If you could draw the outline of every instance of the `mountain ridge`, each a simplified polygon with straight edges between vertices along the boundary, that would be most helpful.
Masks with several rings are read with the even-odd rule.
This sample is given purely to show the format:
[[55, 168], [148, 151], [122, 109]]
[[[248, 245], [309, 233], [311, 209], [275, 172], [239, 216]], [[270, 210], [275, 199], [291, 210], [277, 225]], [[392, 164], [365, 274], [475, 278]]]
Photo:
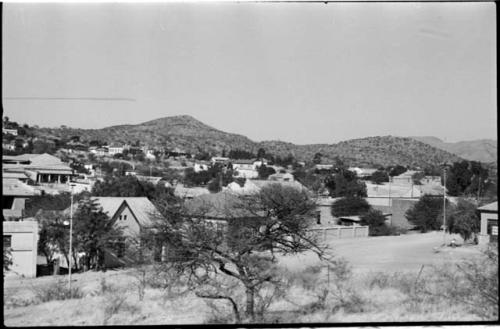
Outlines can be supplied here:
[[86, 141], [97, 140], [110, 142], [134, 142], [138, 141], [149, 146], [162, 146], [168, 149], [179, 148], [189, 153], [208, 152], [215, 154], [221, 154], [223, 150], [240, 149], [246, 150], [256, 154], [259, 148], [264, 148], [267, 153], [283, 157], [291, 154], [300, 161], [310, 161], [316, 153], [321, 153], [325, 162], [332, 161], [338, 157], [342, 159], [349, 164], [356, 165], [384, 166], [398, 164], [416, 167], [434, 166], [446, 161], [451, 162], [458, 161], [463, 158], [410, 137], [382, 136], [376, 136], [353, 139], [336, 143], [306, 144], [299, 145], [288, 142], [272, 140], [256, 142], [243, 135], [225, 132], [208, 125], [189, 115], [179, 115], [160, 118], [146, 121], [138, 124], [116, 125], [98, 129], [60, 128], [39, 128], [37, 133], [41, 136], [66, 140], [75, 135]]

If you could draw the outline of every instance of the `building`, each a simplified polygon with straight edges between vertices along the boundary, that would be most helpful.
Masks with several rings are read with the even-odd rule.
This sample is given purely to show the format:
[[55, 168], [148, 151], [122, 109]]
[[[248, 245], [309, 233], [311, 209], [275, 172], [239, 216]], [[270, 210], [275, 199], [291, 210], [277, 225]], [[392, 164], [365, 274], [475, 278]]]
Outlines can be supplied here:
[[33, 220], [34, 221], [3, 221], [3, 239], [4, 247], [9, 249], [11, 253], [11, 262], [12, 260], [11, 270], [7, 272], [7, 276], [12, 273], [32, 278], [36, 277], [37, 252], [38, 232], [38, 222]]
[[[91, 197], [97, 203], [109, 217], [116, 227], [121, 228], [124, 236], [134, 239], [138, 238], [143, 230], [151, 226], [157, 218], [161, 218], [161, 215], [154, 205], [145, 197]], [[118, 255], [113, 252], [108, 250], [105, 256], [105, 262], [108, 267], [120, 266], [129, 264], [129, 260], [126, 260], [122, 255]], [[78, 208], [78, 204], [74, 204], [73, 209], [74, 213]], [[70, 211], [70, 207], [64, 211], [67, 215]]]
[[25, 154], [14, 156], [3, 156], [2, 161], [3, 162], [2, 169], [3, 173], [23, 173], [32, 181], [39, 184], [65, 184], [69, 183], [71, 177], [74, 176], [74, 171], [69, 165], [63, 162], [57, 157], [45, 153], [43, 154]]
[[200, 162], [198, 163], [199, 162], [195, 163], [194, 164], [193, 168], [196, 173], [203, 171], [207, 171], [209, 168], [208, 164]]
[[268, 178], [268, 180], [275, 181], [280, 181], [291, 182], [295, 181], [294, 177], [292, 174], [288, 173], [277, 173], [270, 175]]
[[356, 173], [358, 177], [363, 178], [371, 176], [373, 173], [377, 171], [377, 169], [369, 168], [350, 167], [347, 169]]
[[250, 179], [257, 178], [258, 174], [256, 162], [255, 160], [251, 160], [244, 159], [240, 160], [232, 160], [232, 166], [233, 170], [237, 172], [237, 173], [236, 177], [240, 177]]
[[23, 218], [24, 214], [25, 204], [26, 199], [33, 196], [37, 194], [37, 191], [32, 187], [26, 184], [15, 178], [9, 178], [3, 177], [2, 182], [2, 211], [4, 220], [17, 220]]
[[494, 202], [478, 208], [480, 215], [480, 232], [478, 240], [480, 244], [492, 243], [490, 242], [498, 243], [498, 202]]
[[17, 129], [12, 129], [2, 128], [2, 133], [5, 134], [9, 134], [14, 136], [18, 136], [18, 132]]
[[227, 157], [212, 157], [211, 160], [212, 164], [216, 164], [217, 163], [225, 165], [229, 163], [230, 161], [231, 160]]
[[123, 145], [119, 144], [116, 144], [114, 143], [109, 146], [108, 151], [109, 155], [112, 156], [116, 154], [120, 154], [123, 153], [124, 149]]

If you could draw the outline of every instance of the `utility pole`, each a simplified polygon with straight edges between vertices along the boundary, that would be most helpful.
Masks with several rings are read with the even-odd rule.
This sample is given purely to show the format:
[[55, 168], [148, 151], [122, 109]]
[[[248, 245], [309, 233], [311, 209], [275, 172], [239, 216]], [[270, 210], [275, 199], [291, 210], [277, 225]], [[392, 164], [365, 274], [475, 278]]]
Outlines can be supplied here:
[[70, 222], [69, 251], [69, 255], [68, 274], [69, 272], [68, 281], [68, 286], [70, 297], [71, 299], [72, 295], [71, 284], [72, 264], [72, 242], [73, 222], [73, 184], [71, 184], [71, 189], [70, 194], [71, 192], [70, 200], [71, 198], [70, 215]]
[[443, 171], [444, 171], [443, 194], [443, 244], [446, 245], [446, 172], [447, 168], [445, 163]]

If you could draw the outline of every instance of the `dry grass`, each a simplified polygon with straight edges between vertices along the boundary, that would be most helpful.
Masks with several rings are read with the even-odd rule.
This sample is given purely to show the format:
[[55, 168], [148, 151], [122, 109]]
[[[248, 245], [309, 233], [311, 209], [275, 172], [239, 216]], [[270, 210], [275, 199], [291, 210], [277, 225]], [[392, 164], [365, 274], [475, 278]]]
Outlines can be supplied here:
[[[330, 267], [329, 273], [324, 265], [306, 254], [291, 261], [287, 258], [282, 261], [284, 282], [288, 285], [285, 294], [276, 296], [268, 303], [261, 321], [269, 323], [308, 322], [349, 322], [454, 321], [489, 320], [498, 315], [498, 309], [493, 307], [482, 313], [474, 305], [484, 306], [485, 302], [475, 291], [498, 288], [498, 280], [483, 279], [479, 281], [480, 287], [471, 284], [466, 275], [457, 272], [457, 263], [474, 275], [485, 274], [491, 277], [498, 273], [498, 263], [495, 271], [494, 266], [485, 267], [477, 247], [462, 247], [451, 250], [443, 249], [437, 255], [432, 248], [441, 235], [420, 235], [420, 245], [415, 237], [410, 236], [406, 238], [407, 247], [403, 246], [404, 241], [395, 237], [366, 239], [366, 244], [359, 241], [340, 241], [334, 250], [347, 259], [349, 264], [340, 262]], [[17, 280], [11, 279], [5, 281], [4, 294], [4, 323], [8, 326], [112, 325], [135, 324], [139, 325], [220, 323], [234, 321], [229, 306], [221, 303], [212, 306], [190, 293], [180, 294], [168, 284], [172, 280], [152, 271], [147, 279], [136, 269], [116, 271], [83, 273], [74, 275], [74, 286], [83, 294], [81, 299], [54, 300], [37, 304], [36, 291], [41, 287], [57, 283], [58, 278], [50, 277]], [[388, 242], [391, 247], [404, 249], [393, 252], [392, 263], [390, 255], [382, 254]], [[415, 259], [408, 259], [400, 265], [402, 255], [411, 254], [411, 250], [415, 251]], [[368, 253], [362, 261], [350, 258], [363, 253]], [[364, 264], [371, 256], [374, 266], [370, 268]], [[423, 265], [418, 263], [425, 256], [431, 256]], [[459, 296], [470, 297], [470, 301]]]

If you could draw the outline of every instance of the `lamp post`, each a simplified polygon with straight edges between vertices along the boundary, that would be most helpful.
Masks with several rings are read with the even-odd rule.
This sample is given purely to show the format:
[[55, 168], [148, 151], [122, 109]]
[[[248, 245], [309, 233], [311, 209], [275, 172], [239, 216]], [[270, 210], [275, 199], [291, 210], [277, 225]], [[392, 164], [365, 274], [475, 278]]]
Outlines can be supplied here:
[[71, 201], [70, 212], [70, 220], [69, 247], [69, 254], [68, 275], [69, 273], [68, 280], [68, 286], [70, 297], [71, 298], [72, 293], [71, 288], [71, 284], [72, 264], [72, 242], [73, 222], [73, 190], [74, 184], [70, 184], [71, 189], [70, 196]]
[[446, 246], [446, 177], [447, 165], [445, 162], [443, 165], [443, 245]]

